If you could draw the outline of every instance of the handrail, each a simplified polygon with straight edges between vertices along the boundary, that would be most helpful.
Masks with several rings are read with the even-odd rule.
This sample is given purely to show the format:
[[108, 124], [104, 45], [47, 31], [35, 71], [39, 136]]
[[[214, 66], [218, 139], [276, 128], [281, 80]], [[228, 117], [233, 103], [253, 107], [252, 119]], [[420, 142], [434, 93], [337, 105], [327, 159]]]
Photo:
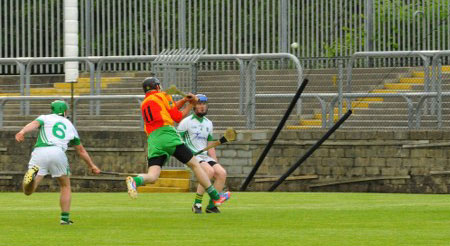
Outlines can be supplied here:
[[[72, 108], [74, 116], [72, 120], [73, 124], [76, 125], [77, 117], [76, 110], [77, 112], [77, 105], [79, 101], [84, 100], [112, 100], [110, 99], [118, 100], [122, 100], [131, 99], [136, 100], [139, 105], [146, 95], [98, 95], [92, 96], [88, 96], [73, 96], [73, 102]], [[72, 99], [72, 96], [12, 96], [10, 97], [0, 97], [0, 128], [4, 127], [3, 126], [3, 113], [4, 105], [9, 101], [28, 101], [51, 100], [63, 100], [68, 101]], [[141, 126], [143, 126], [143, 120], [141, 117]]]
[[[22, 95], [29, 95], [30, 89], [30, 73], [25, 71], [30, 71], [30, 66], [35, 64], [58, 63], [74, 61], [81, 62], [85, 62], [88, 64], [91, 81], [91, 95], [95, 94], [100, 95], [101, 85], [101, 71], [102, 65], [108, 62], [149, 62], [153, 61], [159, 57], [158, 55], [137, 55], [133, 56], [99, 56], [77, 57], [30, 57], [8, 58], [0, 58], [0, 64], [15, 64], [19, 67], [21, 86], [25, 88], [20, 90]], [[259, 54], [204, 54], [199, 56], [199, 61], [215, 61], [219, 60], [224, 61], [238, 61], [239, 65], [246, 64], [241, 61], [249, 61], [246, 67], [251, 68], [254, 63], [258, 60], [265, 59], [289, 59], [294, 63], [298, 75], [297, 86], [300, 87], [303, 77], [303, 68], [296, 56], [289, 53], [263, 53]], [[247, 111], [254, 111], [255, 104], [254, 99], [254, 95], [255, 91], [250, 91], [250, 95], [246, 98], [240, 95], [240, 108], [242, 113], [244, 104], [247, 104]], [[21, 109], [22, 114], [29, 115], [29, 103], [25, 102], [27, 104], [22, 104]], [[254, 80], [254, 78], [248, 80], [251, 84], [245, 82], [245, 85], [255, 88]], [[250, 69], [247, 69], [245, 73], [246, 77], [254, 76]], [[247, 122], [248, 127], [254, 125], [254, 121]], [[100, 110], [100, 105], [97, 104], [96, 109], [97, 115]], [[241, 89], [243, 89], [243, 80], [241, 77]], [[91, 103], [91, 114], [93, 110], [93, 106]], [[98, 64], [96, 69], [94, 64]], [[169, 57], [172, 55], [164, 55]]]
[[[321, 105], [322, 123], [324, 129], [327, 125], [327, 115], [329, 115], [329, 126], [334, 118], [334, 104], [338, 101], [339, 97], [351, 99], [360, 98], [369, 98], [373, 97], [390, 98], [404, 98], [408, 104], [408, 125], [411, 129], [413, 127], [420, 128], [421, 112], [421, 108], [426, 98], [446, 97], [450, 97], [450, 91], [447, 92], [413, 92], [376, 94], [376, 95], [369, 93], [342, 93], [341, 95], [338, 93], [303, 93], [300, 98], [313, 98], [319, 100]], [[256, 94], [256, 98], [291, 98], [296, 94], [290, 93], [281, 93], [279, 94]], [[420, 98], [415, 109], [411, 98]], [[442, 118], [438, 116], [438, 127], [441, 127]], [[331, 99], [331, 101], [328, 106], [325, 99]], [[415, 115], [415, 126], [413, 120]]]

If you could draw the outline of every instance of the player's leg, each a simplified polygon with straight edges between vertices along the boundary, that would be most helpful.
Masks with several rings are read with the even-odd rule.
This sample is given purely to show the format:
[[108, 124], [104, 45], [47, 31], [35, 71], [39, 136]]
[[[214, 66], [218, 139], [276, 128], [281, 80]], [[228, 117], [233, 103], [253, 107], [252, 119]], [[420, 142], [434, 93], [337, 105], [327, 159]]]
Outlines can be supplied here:
[[63, 225], [69, 225], [73, 223], [69, 218], [70, 209], [71, 201], [71, 190], [70, 179], [68, 176], [64, 175], [63, 176], [57, 177], [55, 178], [58, 180], [60, 187], [60, 199], [61, 215], [61, 219], [60, 224]]
[[[213, 166], [212, 167], [214, 171], [214, 185], [218, 192], [223, 192], [223, 189], [225, 185], [227, 173], [225, 169], [218, 163], [214, 162], [210, 162], [209, 164]], [[211, 199], [206, 209], [206, 213], [220, 213], [220, 210], [215, 206], [213, 201]]]
[[160, 156], [158, 157], [152, 157], [148, 159], [148, 166], [149, 166], [147, 174], [140, 174], [136, 177], [127, 177], [126, 180], [127, 187], [129, 196], [133, 199], [137, 198], [137, 188], [138, 186], [142, 186], [148, 183], [154, 183], [159, 177], [161, 172], [161, 168], [165, 161], [166, 157], [167, 156]]
[[173, 154], [177, 159], [191, 168], [198, 181], [205, 189], [209, 196], [213, 199], [216, 206], [220, 206], [224, 202], [229, 199], [230, 193], [228, 192], [223, 194], [219, 194], [212, 184], [206, 173], [200, 165], [199, 161], [195, 158], [190, 150], [183, 144], [176, 146], [175, 152]]
[[35, 192], [36, 189], [44, 177], [45, 176], [39, 175], [35, 175], [30, 183], [27, 184], [23, 183], [23, 190], [24, 194], [28, 196]]
[[49, 148], [47, 152], [49, 162], [48, 167], [48, 172], [51, 174], [52, 178], [56, 178], [60, 186], [60, 200], [61, 216], [60, 225], [69, 225], [73, 223], [69, 218], [70, 208], [71, 202], [71, 198], [70, 169], [67, 157], [64, 152], [58, 147], [46, 147]]
[[212, 167], [214, 171], [214, 178], [215, 180], [214, 185], [219, 192], [222, 192], [225, 185], [227, 174], [226, 170], [218, 163], [217, 163], [212, 166]]
[[[202, 185], [198, 184], [194, 202], [192, 209], [193, 212], [196, 213], [201, 213], [202, 211], [202, 201], [203, 195], [205, 191], [204, 187]], [[200, 164], [208, 176], [209, 180], [210, 178], [211, 180], [214, 175], [214, 170], [207, 162], [203, 161], [201, 161]]]
[[25, 195], [31, 195], [36, 189], [43, 177], [48, 174], [47, 165], [48, 167], [48, 162], [45, 151], [41, 148], [37, 148], [31, 153], [31, 158], [28, 165], [28, 169], [24, 176], [22, 185], [23, 187], [23, 191]]

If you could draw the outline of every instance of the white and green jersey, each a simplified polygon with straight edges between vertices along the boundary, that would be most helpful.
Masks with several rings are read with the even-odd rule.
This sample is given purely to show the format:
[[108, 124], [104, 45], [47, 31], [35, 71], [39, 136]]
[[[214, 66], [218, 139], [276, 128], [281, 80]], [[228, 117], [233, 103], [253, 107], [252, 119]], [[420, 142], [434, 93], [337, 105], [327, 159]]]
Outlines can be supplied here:
[[73, 145], [80, 145], [80, 141], [79, 136], [75, 128], [69, 120], [64, 117], [54, 114], [50, 114], [48, 115], [43, 115], [39, 116], [36, 120], [40, 124], [38, 136], [35, 146], [36, 147], [56, 146], [61, 147], [63, 151], [66, 151], [70, 142]]
[[[212, 141], [214, 140], [212, 136], [213, 132], [213, 125], [211, 121], [205, 117], [199, 117], [194, 114], [192, 114], [181, 121], [177, 129], [186, 145], [194, 153], [200, 151], [208, 145], [208, 141]], [[200, 154], [206, 155], [206, 151]]]

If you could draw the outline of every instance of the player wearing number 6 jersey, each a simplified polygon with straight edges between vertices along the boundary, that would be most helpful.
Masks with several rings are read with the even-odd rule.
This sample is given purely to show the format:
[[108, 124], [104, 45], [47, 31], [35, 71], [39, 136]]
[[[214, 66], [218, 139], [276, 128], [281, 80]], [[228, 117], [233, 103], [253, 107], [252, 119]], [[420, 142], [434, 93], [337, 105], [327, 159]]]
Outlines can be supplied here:
[[52, 114], [39, 116], [38, 118], [28, 124], [21, 130], [17, 133], [15, 137], [18, 142], [23, 142], [25, 134], [39, 128], [38, 137], [28, 165], [29, 170], [25, 173], [23, 181], [23, 190], [26, 195], [30, 195], [34, 192], [45, 175], [49, 174], [59, 182], [61, 193], [60, 197], [61, 215], [60, 225], [69, 225], [73, 223], [69, 218], [71, 196], [70, 177], [70, 170], [67, 158], [65, 154], [69, 143], [73, 145], [78, 155], [83, 159], [94, 174], [100, 173], [100, 169], [93, 163], [89, 155], [81, 143], [77, 132], [75, 128], [69, 120], [65, 118], [67, 107], [65, 101], [53, 101], [51, 105]]
[[[171, 155], [191, 168], [196, 176], [200, 184], [204, 187], [211, 198], [215, 206], [219, 206], [229, 198], [229, 193], [219, 194], [210, 181], [207, 175], [201, 167], [198, 160], [194, 157], [192, 153], [185, 145], [174, 127], [174, 122], [180, 122], [184, 116], [188, 114], [197, 100], [196, 96], [190, 93], [181, 100], [174, 102], [171, 96], [161, 91], [160, 81], [154, 77], [150, 77], [143, 80], [143, 89], [145, 93], [145, 98], [141, 105], [141, 110], [142, 116], [145, 122], [145, 131], [148, 137], [148, 173], [140, 175], [136, 177], [127, 177], [126, 182], [129, 196], [133, 199], [137, 197], [137, 192], [136, 187], [150, 183], [154, 183], [159, 177], [162, 167]], [[187, 102], [190, 102], [184, 109], [180, 111], [181, 107]]]

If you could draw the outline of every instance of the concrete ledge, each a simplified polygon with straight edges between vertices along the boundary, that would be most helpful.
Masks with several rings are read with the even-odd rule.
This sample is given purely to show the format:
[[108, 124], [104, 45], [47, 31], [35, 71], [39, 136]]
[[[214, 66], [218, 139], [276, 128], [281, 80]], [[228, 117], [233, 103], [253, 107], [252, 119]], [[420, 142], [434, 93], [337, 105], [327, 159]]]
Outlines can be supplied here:
[[[288, 181], [301, 180], [307, 180], [316, 179], [320, 176], [316, 175], [305, 175], [301, 176], [295, 176], [289, 177], [284, 180]], [[273, 182], [278, 180], [280, 178], [278, 177], [275, 177], [271, 178], [263, 178], [255, 179], [255, 181], [256, 183], [261, 182]]]
[[450, 175], [450, 171], [430, 171], [430, 175]]
[[6, 152], [7, 150], [8, 149], [4, 147], [0, 147], [0, 152]]
[[[85, 147], [86, 150], [90, 152], [144, 152], [145, 150], [145, 148], [103, 148], [89, 147]], [[69, 151], [73, 151], [76, 150], [72, 147], [68, 148]]]
[[[406, 141], [380, 141], [374, 140], [376, 141], [358, 140], [338, 141], [326, 140], [321, 146], [403, 146], [419, 146], [430, 143], [428, 140]], [[274, 146], [286, 145], [287, 146], [302, 146], [313, 145], [318, 141], [310, 141], [312, 140], [304, 141], [299, 141], [291, 140], [293, 141], [279, 140], [275, 140]], [[234, 145], [266, 145], [266, 143], [257, 142], [253, 141], [238, 141], [231, 143]], [[450, 146], [450, 143], [447, 145]]]
[[413, 144], [403, 145], [402, 148], [407, 148], [405, 149], [412, 148], [420, 148], [437, 147], [448, 147], [450, 146], [450, 142], [442, 142], [438, 143], [431, 143], [417, 144]]
[[113, 177], [95, 176], [70, 176], [70, 179], [77, 180], [99, 180], [116, 181], [125, 181], [125, 178], [123, 177]]
[[344, 184], [353, 183], [364, 182], [373, 181], [384, 180], [403, 179], [410, 179], [410, 176], [408, 175], [404, 176], [388, 176], [374, 177], [362, 178], [345, 180], [339, 181], [327, 182], [319, 184], [308, 186], [311, 188], [328, 186]]

